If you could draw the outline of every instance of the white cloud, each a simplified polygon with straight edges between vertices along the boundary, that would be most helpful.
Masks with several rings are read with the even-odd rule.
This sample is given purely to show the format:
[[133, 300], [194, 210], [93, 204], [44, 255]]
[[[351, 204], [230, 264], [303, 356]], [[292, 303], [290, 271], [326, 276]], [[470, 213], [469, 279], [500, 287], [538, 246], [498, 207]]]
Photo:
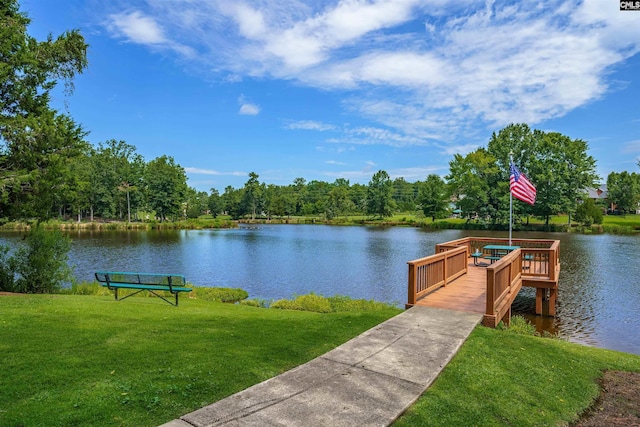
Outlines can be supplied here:
[[299, 130], [297, 129], [304, 130], [309, 130], [324, 131], [335, 130], [336, 126], [315, 121], [307, 120], [303, 120], [305, 121], [300, 121], [292, 122], [286, 125], [286, 129]]
[[261, 110], [259, 106], [253, 103], [247, 101], [245, 95], [240, 95], [238, 101], [240, 105], [239, 114], [244, 115], [258, 115]]
[[[494, 129], [513, 122], [537, 123], [562, 116], [575, 109], [603, 97], [609, 89], [608, 74], [628, 58], [640, 52], [640, 28], [636, 14], [619, 12], [617, 3], [602, 0], [515, 2], [505, 0], [457, 2], [442, 0], [403, 0], [387, 1], [221, 0], [214, 2], [198, 0], [155, 1], [141, 4], [136, 11], [110, 15], [109, 29], [114, 36], [153, 47], [162, 46], [193, 57], [193, 65], [209, 70], [222, 81], [232, 76], [235, 82], [245, 78], [282, 79], [335, 92], [346, 89], [344, 106], [379, 125], [370, 126], [379, 130], [358, 132], [346, 127], [344, 137], [333, 140], [356, 144], [416, 145], [437, 142], [445, 146], [461, 140], [476, 141], [478, 129]], [[255, 104], [242, 102], [240, 114], [258, 114], [261, 108]], [[306, 129], [324, 130], [319, 122], [309, 121]], [[465, 150], [465, 146], [442, 148], [446, 152]], [[305, 122], [298, 122], [297, 130], [305, 128]], [[196, 51], [205, 53], [196, 57]]]
[[167, 40], [161, 27], [153, 18], [144, 15], [138, 11], [127, 13], [113, 14], [109, 16], [110, 21], [108, 25], [114, 33], [135, 43], [144, 44], [158, 44], [165, 43]]
[[239, 114], [244, 115], [258, 115], [260, 112], [260, 107], [256, 105], [252, 104], [242, 104], [239, 110]]
[[205, 175], [228, 176], [245, 176], [248, 174], [245, 172], [238, 172], [240, 171], [232, 172], [223, 172], [215, 170], [205, 169], [193, 167], [185, 167], [184, 169], [186, 173], [201, 175]]
[[129, 42], [150, 46], [156, 48], [162, 48], [172, 50], [187, 58], [191, 58], [195, 57], [195, 50], [188, 46], [171, 40], [166, 36], [164, 28], [153, 17], [144, 15], [141, 11], [133, 11], [133, 12], [114, 14], [109, 15], [106, 25], [108, 29], [115, 37], [123, 39]]

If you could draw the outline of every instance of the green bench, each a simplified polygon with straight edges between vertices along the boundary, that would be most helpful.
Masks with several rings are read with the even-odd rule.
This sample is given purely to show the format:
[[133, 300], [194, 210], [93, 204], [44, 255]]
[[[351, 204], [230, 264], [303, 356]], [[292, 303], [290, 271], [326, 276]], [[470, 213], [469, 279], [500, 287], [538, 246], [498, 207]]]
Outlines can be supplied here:
[[[114, 291], [115, 300], [122, 300], [141, 292], [146, 291], [160, 298], [171, 305], [178, 306], [178, 295], [183, 292], [191, 292], [192, 288], [186, 287], [186, 281], [184, 275], [168, 274], [160, 274], [125, 272], [119, 272], [98, 271], [94, 274], [96, 279], [102, 286]], [[136, 290], [136, 292], [130, 293], [123, 297], [119, 298], [118, 293], [118, 289], [125, 289]], [[158, 292], [168, 292], [175, 296], [175, 303], [171, 302]]]
[[497, 260], [501, 259], [501, 256], [492, 256], [479, 251], [471, 254], [472, 259], [473, 258], [475, 267], [476, 266], [486, 266], [486, 264], [480, 264], [478, 261], [479, 258], [487, 259], [488, 260], [492, 263]]

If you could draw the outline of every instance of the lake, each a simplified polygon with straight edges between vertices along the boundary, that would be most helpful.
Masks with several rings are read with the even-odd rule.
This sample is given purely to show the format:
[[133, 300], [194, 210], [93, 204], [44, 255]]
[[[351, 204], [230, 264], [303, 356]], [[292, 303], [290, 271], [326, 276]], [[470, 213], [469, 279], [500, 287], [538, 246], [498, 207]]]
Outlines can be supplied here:
[[[133, 271], [183, 274], [196, 286], [238, 287], [247, 290], [252, 298], [268, 300], [287, 298], [312, 292], [327, 296], [338, 294], [387, 302], [402, 306], [407, 300], [407, 261], [433, 254], [436, 244], [470, 235], [506, 237], [506, 233], [457, 230], [428, 231], [412, 228], [345, 227], [316, 225], [267, 225], [227, 230], [92, 231], [71, 232], [72, 244], [70, 262], [79, 280], [93, 280], [94, 270]], [[524, 315], [541, 330], [547, 330], [573, 342], [640, 354], [640, 263], [636, 258], [640, 252], [640, 236], [582, 235], [563, 233], [514, 233], [514, 237], [555, 239], [561, 241], [561, 268], [556, 318], [544, 318], [534, 315], [535, 295], [534, 290], [524, 289], [514, 305], [515, 311]], [[0, 240], [14, 245], [21, 237], [20, 233], [0, 233]]]

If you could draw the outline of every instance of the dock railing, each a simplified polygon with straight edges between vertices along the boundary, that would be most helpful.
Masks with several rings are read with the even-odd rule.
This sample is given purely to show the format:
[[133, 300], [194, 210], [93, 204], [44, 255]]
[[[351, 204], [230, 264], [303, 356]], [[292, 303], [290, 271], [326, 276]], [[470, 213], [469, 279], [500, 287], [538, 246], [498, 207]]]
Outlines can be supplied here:
[[495, 327], [502, 319], [508, 326], [511, 312], [511, 305], [520, 290], [522, 286], [522, 262], [523, 258], [520, 249], [513, 251], [495, 263], [487, 267], [486, 308], [483, 320], [484, 325], [490, 327]]
[[[558, 240], [536, 239], [512, 239], [511, 244], [520, 247], [522, 276], [534, 280], [538, 280], [542, 279], [557, 283], [558, 272], [560, 267], [560, 243]], [[487, 245], [504, 245], [508, 243], [508, 239], [504, 238], [476, 237], [466, 237], [436, 245], [436, 253], [438, 253], [462, 246], [466, 247], [469, 254], [476, 252], [481, 252], [483, 247]]]
[[445, 251], [439, 252], [433, 255], [407, 262], [409, 271], [408, 278], [408, 301], [406, 308], [413, 306], [417, 300], [452, 281], [467, 272], [468, 260], [469, 256], [467, 246], [457, 246]]

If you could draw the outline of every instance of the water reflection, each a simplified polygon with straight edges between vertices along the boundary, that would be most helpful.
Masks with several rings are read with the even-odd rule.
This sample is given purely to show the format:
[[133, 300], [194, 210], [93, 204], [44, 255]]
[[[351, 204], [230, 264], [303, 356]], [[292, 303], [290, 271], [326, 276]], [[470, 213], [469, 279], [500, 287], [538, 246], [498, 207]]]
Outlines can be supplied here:
[[[479, 235], [505, 237], [504, 233], [446, 230], [431, 232], [410, 228], [337, 227], [313, 225], [264, 225], [266, 226], [228, 230], [92, 231], [74, 231], [69, 234], [73, 240], [70, 257], [77, 279], [92, 280], [94, 271], [100, 269], [110, 270], [184, 273], [190, 281], [199, 286], [241, 287], [247, 290], [252, 298], [277, 299], [313, 292], [325, 295], [343, 294], [356, 298], [372, 299], [394, 303], [400, 306], [406, 301], [407, 261], [435, 253], [435, 244], [469, 235]], [[524, 314], [541, 330], [550, 331], [572, 341], [640, 354], [640, 317], [636, 314], [640, 303], [640, 264], [635, 258], [640, 248], [640, 236], [595, 235], [591, 236], [556, 233], [515, 233], [513, 237], [561, 239], [561, 269], [556, 318], [535, 316], [535, 291], [525, 288], [516, 301], [515, 310]], [[21, 240], [23, 233], [1, 233], [0, 240], [14, 244]]]

